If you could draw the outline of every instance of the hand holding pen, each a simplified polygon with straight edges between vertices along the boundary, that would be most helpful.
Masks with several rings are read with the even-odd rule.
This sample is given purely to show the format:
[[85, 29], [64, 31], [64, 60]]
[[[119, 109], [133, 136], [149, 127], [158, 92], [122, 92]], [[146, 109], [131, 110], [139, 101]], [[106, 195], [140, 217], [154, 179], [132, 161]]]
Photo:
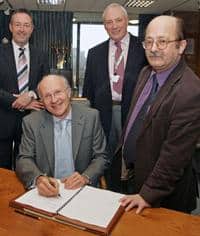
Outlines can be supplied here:
[[36, 181], [36, 185], [38, 190], [38, 193], [43, 196], [50, 197], [55, 197], [60, 196], [59, 191], [59, 185], [58, 181], [54, 178], [46, 176], [39, 176]]

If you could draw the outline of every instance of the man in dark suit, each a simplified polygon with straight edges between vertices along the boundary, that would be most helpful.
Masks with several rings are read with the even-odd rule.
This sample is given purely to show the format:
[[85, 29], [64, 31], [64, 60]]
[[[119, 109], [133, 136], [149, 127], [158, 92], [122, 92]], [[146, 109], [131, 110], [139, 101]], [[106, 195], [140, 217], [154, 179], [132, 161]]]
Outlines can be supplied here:
[[49, 69], [48, 65], [48, 61], [44, 54], [30, 46], [28, 42], [33, 30], [33, 24], [32, 17], [28, 11], [24, 9], [20, 9], [13, 12], [10, 22], [9, 27], [12, 34], [12, 43], [4, 44], [0, 46], [0, 100], [0, 144], [0, 167], [11, 169], [15, 164], [15, 157], [18, 151], [18, 146], [20, 142], [21, 134], [21, 120], [28, 110], [37, 110], [43, 107], [41, 103], [37, 99], [37, 95], [34, 91], [36, 88], [38, 83], [44, 74], [48, 73]]
[[148, 26], [143, 44], [150, 66], [145, 67], [141, 72], [136, 87], [127, 121], [123, 131], [121, 141], [116, 151], [116, 155], [113, 161], [112, 172], [112, 178], [115, 183], [114, 190], [119, 191], [121, 170], [120, 164], [122, 157], [126, 164], [127, 171], [126, 192], [134, 195], [128, 195], [121, 199], [121, 203], [128, 210], [134, 207], [137, 207], [136, 213], [140, 213], [144, 208], [160, 206], [189, 213], [196, 207], [197, 184], [192, 167], [192, 155], [194, 151], [197, 140], [200, 135], [200, 108], [199, 104], [200, 96], [200, 80], [191, 70], [186, 64], [182, 56], [186, 46], [186, 41], [183, 34], [183, 24], [182, 20], [172, 16], [160, 16], [153, 19]]
[[[120, 137], [121, 130], [121, 126], [123, 126], [125, 120], [129, 109], [131, 99], [135, 86], [139, 72], [146, 62], [143, 48], [141, 42], [134, 36], [127, 32], [128, 18], [126, 10], [119, 4], [115, 3], [108, 5], [104, 11], [103, 16], [104, 26], [110, 38], [110, 39], [89, 50], [88, 54], [85, 77], [83, 89], [83, 96], [86, 97], [90, 100], [91, 106], [99, 110], [101, 120], [108, 142], [110, 149], [110, 155], [112, 156]], [[117, 56], [120, 45], [121, 49], [120, 56]], [[119, 88], [115, 89], [117, 84], [119, 84]], [[122, 65], [122, 71], [120, 68]]]

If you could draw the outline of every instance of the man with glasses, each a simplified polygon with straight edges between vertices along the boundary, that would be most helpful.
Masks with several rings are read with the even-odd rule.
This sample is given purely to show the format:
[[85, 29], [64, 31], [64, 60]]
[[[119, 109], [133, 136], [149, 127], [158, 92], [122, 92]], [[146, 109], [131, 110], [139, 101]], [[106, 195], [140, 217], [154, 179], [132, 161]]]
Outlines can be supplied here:
[[[187, 44], [183, 34], [183, 23], [181, 19], [171, 16], [160, 16], [153, 19], [147, 27], [143, 46], [150, 66], [144, 67], [140, 74], [125, 127], [123, 131], [120, 144], [118, 146], [111, 170], [112, 170], [112, 179], [115, 184], [115, 190], [134, 195], [127, 195], [121, 199], [121, 204], [125, 207], [127, 211], [136, 206], [136, 213], [140, 213], [145, 207], [164, 207], [189, 213], [196, 208], [197, 184], [192, 167], [192, 157], [197, 139], [200, 135], [200, 80], [191, 70], [184, 61], [183, 54]], [[125, 160], [127, 175], [127, 179], [124, 181], [125, 189], [120, 189], [120, 168], [121, 158]]]
[[49, 75], [44, 77], [38, 86], [38, 93], [46, 109], [31, 114], [25, 117], [22, 124], [23, 132], [19, 153], [16, 164], [16, 173], [26, 188], [37, 187], [40, 194], [46, 196], [55, 196], [58, 194], [59, 186], [57, 179], [61, 179], [67, 189], [73, 189], [81, 187], [86, 184], [97, 185], [99, 181], [100, 176], [102, 176], [109, 163], [106, 148], [106, 141], [97, 111], [84, 105], [75, 104], [71, 103], [71, 89], [67, 80], [62, 75]]

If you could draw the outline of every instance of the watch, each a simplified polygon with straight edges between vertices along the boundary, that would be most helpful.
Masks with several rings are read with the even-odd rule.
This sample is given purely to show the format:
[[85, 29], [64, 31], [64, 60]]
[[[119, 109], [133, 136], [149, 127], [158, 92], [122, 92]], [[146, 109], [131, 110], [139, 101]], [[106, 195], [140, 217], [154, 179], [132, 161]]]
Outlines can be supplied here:
[[31, 91], [28, 92], [28, 97], [30, 97], [32, 99], [37, 99], [37, 96], [35, 92], [31, 90]]

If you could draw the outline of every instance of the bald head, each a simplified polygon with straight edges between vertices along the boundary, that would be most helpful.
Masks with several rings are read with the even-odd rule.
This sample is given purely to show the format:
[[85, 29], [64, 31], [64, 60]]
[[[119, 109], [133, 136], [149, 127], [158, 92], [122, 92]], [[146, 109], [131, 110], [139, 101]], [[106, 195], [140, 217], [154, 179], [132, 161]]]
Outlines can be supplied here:
[[155, 17], [148, 25], [146, 31], [147, 32], [149, 28], [153, 25], [157, 25], [162, 24], [162, 27], [164, 27], [164, 29], [169, 30], [170, 27], [174, 37], [180, 40], [184, 39], [184, 23], [182, 19], [177, 17], [171, 16], [163, 15], [161, 16]]
[[43, 88], [44, 87], [45, 87], [51, 84], [52, 84], [52, 87], [54, 83], [59, 83], [63, 85], [63, 88], [71, 87], [70, 86], [67, 79], [63, 76], [61, 75], [52, 74], [44, 76], [40, 82], [39, 83], [37, 89], [40, 96]]

